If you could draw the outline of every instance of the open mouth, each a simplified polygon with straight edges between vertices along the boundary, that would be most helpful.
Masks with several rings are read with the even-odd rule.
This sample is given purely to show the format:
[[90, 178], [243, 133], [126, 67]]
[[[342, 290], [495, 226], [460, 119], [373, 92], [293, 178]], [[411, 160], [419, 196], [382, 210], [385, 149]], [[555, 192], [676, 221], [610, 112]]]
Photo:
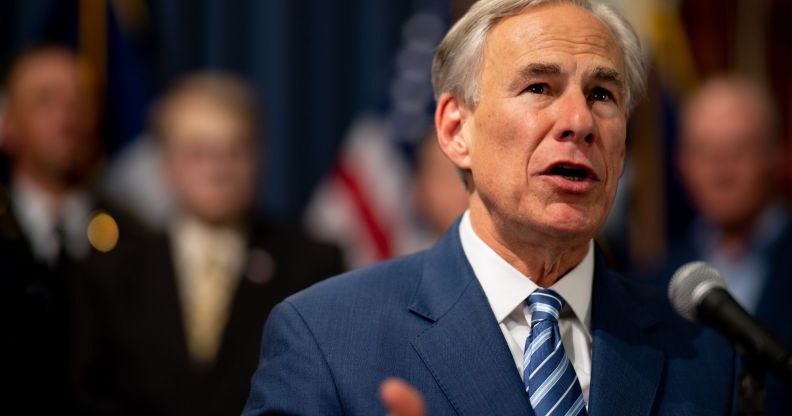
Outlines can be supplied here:
[[597, 178], [591, 170], [582, 166], [564, 163], [560, 163], [550, 167], [546, 173], [546, 175], [559, 176], [567, 180], [573, 181], [596, 180]]

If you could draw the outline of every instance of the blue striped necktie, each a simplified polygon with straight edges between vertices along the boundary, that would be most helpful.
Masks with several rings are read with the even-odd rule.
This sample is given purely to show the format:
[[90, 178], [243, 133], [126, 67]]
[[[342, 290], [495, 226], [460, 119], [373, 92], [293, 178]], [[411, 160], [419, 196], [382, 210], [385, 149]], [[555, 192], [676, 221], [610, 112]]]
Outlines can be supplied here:
[[552, 290], [540, 288], [530, 295], [526, 301], [531, 313], [531, 332], [526, 342], [523, 365], [524, 383], [532, 406], [537, 416], [572, 416], [587, 415], [582, 392], [574, 369], [563, 348], [558, 322], [559, 312], [564, 304], [563, 298]]

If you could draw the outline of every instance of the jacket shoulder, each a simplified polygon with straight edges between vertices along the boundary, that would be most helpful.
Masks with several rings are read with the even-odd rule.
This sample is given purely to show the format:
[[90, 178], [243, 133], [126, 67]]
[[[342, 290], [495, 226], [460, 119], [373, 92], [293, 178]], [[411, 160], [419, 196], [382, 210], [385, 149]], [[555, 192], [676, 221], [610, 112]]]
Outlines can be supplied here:
[[339, 307], [357, 303], [376, 305], [384, 301], [393, 302], [401, 300], [400, 305], [405, 305], [414, 294], [422, 273], [423, 260], [425, 253], [421, 252], [408, 256], [383, 262], [344, 273], [327, 279], [291, 296], [285, 300], [299, 310], [324, 305], [331, 308], [335, 305]]

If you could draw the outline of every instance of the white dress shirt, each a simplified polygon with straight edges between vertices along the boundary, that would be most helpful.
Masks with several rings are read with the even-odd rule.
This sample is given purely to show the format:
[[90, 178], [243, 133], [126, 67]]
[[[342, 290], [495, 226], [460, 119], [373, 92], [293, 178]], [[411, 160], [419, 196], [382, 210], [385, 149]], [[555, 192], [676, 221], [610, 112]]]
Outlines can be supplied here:
[[[57, 198], [28, 178], [21, 175], [16, 175], [12, 184], [11, 194], [14, 213], [18, 220], [21, 228], [29, 242], [35, 258], [50, 265], [54, 265], [58, 260], [58, 256], [61, 245], [72, 258], [83, 259], [90, 251], [90, 245], [86, 232], [90, 219], [92, 207], [91, 199], [85, 191], [77, 190]], [[58, 226], [62, 227], [62, 235], [59, 235], [56, 229]], [[62, 237], [67, 241], [60, 241]]]
[[784, 208], [778, 203], [774, 202], [763, 211], [751, 229], [743, 251], [739, 253], [726, 251], [718, 244], [723, 235], [716, 225], [704, 218], [699, 218], [694, 221], [692, 228], [693, 243], [703, 258], [721, 272], [726, 282], [727, 287], [737, 302], [752, 314], [757, 314], [767, 282], [771, 259], [770, 253], [772, 248], [781, 236], [789, 220]]
[[[483, 241], [473, 230], [468, 211], [463, 216], [459, 229], [463, 250], [472, 268], [484, 291], [513, 357], [515, 364], [521, 377], [525, 343], [530, 333], [531, 313], [525, 302], [528, 296], [539, 288], [535, 283], [512, 266]], [[591, 372], [591, 350], [592, 340], [590, 328], [591, 316], [591, 297], [594, 267], [593, 244], [592, 240], [587, 254], [581, 263], [560, 279], [550, 288], [560, 294], [566, 302], [559, 316], [559, 326], [565, 350], [577, 374], [585, 401], [588, 403]]]
[[183, 215], [174, 221], [171, 230], [171, 243], [174, 255], [174, 265], [180, 290], [186, 292], [191, 292], [196, 279], [206, 270], [205, 263], [216, 263], [212, 266], [220, 268], [228, 281], [229, 290], [235, 289], [243, 269], [246, 253], [246, 241], [243, 232], [235, 227], [214, 227], [206, 224], [188, 215]]

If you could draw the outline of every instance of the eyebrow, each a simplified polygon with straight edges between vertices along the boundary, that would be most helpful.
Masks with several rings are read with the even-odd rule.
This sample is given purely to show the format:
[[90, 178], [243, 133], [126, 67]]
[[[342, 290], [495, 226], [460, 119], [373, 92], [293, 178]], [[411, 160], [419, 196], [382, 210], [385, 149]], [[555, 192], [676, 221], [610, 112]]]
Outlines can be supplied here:
[[[558, 76], [562, 74], [562, 69], [559, 64], [545, 63], [531, 63], [521, 69], [517, 78], [511, 84], [512, 89], [521, 89], [526, 80], [536, 77], [547, 76]], [[624, 89], [624, 84], [622, 75], [615, 69], [608, 67], [596, 67], [591, 72], [590, 78], [601, 82], [614, 84], [618, 87], [620, 91]]]
[[532, 63], [523, 68], [520, 72], [521, 75], [526, 78], [531, 76], [544, 75], [560, 75], [562, 71], [560, 65], [556, 64]]
[[621, 85], [623, 84], [622, 76], [619, 72], [611, 68], [605, 67], [596, 67], [592, 72], [591, 77], [594, 79], [605, 82], [615, 83]]
[[539, 63], [531, 63], [522, 68], [515, 79], [511, 84], [511, 89], [521, 89], [526, 80], [536, 77], [543, 76], [559, 76], [562, 72], [561, 66], [557, 64]]

